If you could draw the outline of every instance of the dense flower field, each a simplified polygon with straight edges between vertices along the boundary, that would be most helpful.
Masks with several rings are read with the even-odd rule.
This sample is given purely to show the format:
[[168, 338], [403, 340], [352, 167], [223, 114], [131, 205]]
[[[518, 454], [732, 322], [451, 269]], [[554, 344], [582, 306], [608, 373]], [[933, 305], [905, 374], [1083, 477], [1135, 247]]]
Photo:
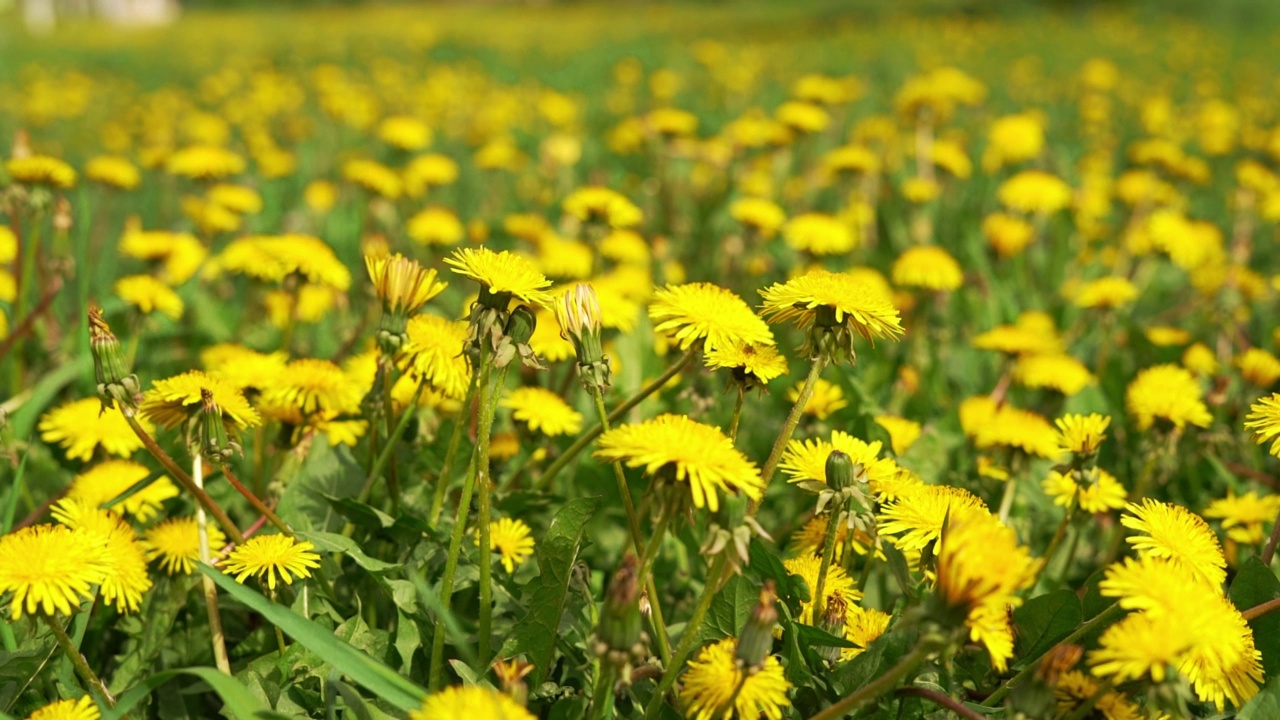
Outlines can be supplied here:
[[189, 16], [168, 29], [128, 32], [75, 25], [43, 39], [0, 33], [0, 605], [0, 718], [386, 718], [487, 720], [617, 718], [1275, 718], [1280, 711], [1280, 583], [1277, 576], [1280, 294], [1280, 109], [1270, 25], [1242, 33], [1174, 17], [951, 14], [934, 6], [916, 16], [778, 2], [774, 5], [373, 8]]

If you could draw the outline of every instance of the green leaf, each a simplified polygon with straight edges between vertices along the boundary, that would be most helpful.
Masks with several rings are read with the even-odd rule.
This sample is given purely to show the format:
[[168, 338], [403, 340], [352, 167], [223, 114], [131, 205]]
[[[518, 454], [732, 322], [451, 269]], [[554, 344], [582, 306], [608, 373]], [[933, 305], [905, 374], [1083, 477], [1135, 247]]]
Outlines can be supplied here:
[[393, 570], [399, 570], [403, 568], [401, 564], [387, 562], [369, 557], [354, 540], [340, 534], [318, 531], [299, 531], [297, 537], [312, 542], [318, 550], [329, 552], [344, 553], [353, 559], [359, 566], [372, 573], [383, 573]]
[[1071, 590], [1061, 589], [1033, 598], [1013, 612], [1016, 641], [1015, 655], [1020, 658], [1035, 658], [1071, 633], [1081, 624], [1083, 612], [1079, 598]]
[[845, 694], [855, 691], [881, 675], [895, 664], [912, 649], [915, 643], [915, 632], [907, 630], [888, 632], [871, 643], [866, 650], [841, 667], [836, 676], [836, 691]]
[[344, 517], [357, 526], [374, 529], [384, 529], [392, 527], [396, 521], [392, 516], [370, 505], [359, 502], [351, 498], [325, 495], [327, 502]]
[[333, 631], [272, 602], [257, 592], [236, 582], [230, 577], [207, 565], [201, 564], [199, 569], [232, 597], [260, 614], [296, 641], [319, 655], [352, 680], [393, 705], [407, 711], [417, 709], [427, 692], [381, 663], [336, 637]]
[[768, 579], [774, 581], [778, 599], [789, 608], [798, 612], [800, 602], [809, 600], [809, 592], [806, 582], [799, 576], [790, 574], [785, 568], [777, 554], [758, 540], [752, 540], [749, 549], [750, 570], [762, 580]]
[[526, 654], [535, 667], [529, 685], [536, 688], [551, 666], [571, 573], [579, 551], [584, 528], [598, 506], [600, 498], [597, 496], [577, 499], [567, 502], [552, 521], [543, 539], [534, 549], [540, 573], [530, 584], [528, 595], [528, 612], [516, 626], [514, 633], [517, 652]]
[[787, 679], [794, 685], [798, 687], [810, 684], [813, 678], [806, 655], [799, 641], [798, 623], [794, 621], [789, 608], [785, 605], [779, 605], [781, 624], [783, 628], [783, 656], [786, 661], [785, 671]]
[[[25, 470], [30, 451], [28, 450], [23, 456], [17, 468], [6, 502], [3, 519], [0, 523], [0, 535], [7, 534], [13, 526], [18, 500], [24, 489]], [[28, 440], [28, 448], [30, 445], [30, 440]]]
[[1280, 717], [1280, 675], [1273, 675], [1265, 687], [1245, 704], [1236, 716], [1237, 720], [1273, 720]]
[[207, 683], [218, 695], [224, 704], [224, 713], [237, 720], [252, 720], [258, 718], [286, 718], [290, 716], [275, 712], [252, 694], [246, 687], [233, 678], [213, 668], [193, 667], [163, 671], [152, 674], [118, 698], [115, 708], [103, 708], [102, 720], [119, 720], [156, 689], [170, 680], [181, 675], [193, 676]]
[[798, 639], [801, 643], [810, 647], [828, 647], [851, 648], [858, 647], [854, 643], [842, 637], [835, 636], [816, 627], [800, 624], [796, 624]]
[[[1280, 597], [1280, 582], [1272, 570], [1266, 566], [1256, 557], [1250, 557], [1242, 567], [1232, 582], [1228, 594], [1233, 603], [1242, 611]], [[1262, 656], [1263, 665], [1268, 677], [1280, 676], [1280, 613], [1271, 612], [1254, 619], [1248, 623], [1252, 631], [1256, 645]]]
[[9, 426], [12, 430], [14, 437], [30, 437], [40, 416], [64, 387], [78, 378], [87, 376], [92, 379], [93, 362], [91, 356], [85, 355], [62, 365], [42, 376], [31, 389], [31, 393], [18, 409], [13, 412], [9, 419]]
[[759, 591], [753, 583], [740, 575], [733, 575], [713, 600], [704, 622], [700, 642], [704, 642], [729, 637], [736, 637], [745, 623], [759, 597]]
[[277, 510], [278, 514], [296, 530], [312, 530], [333, 531], [340, 530], [344, 523], [329, 503], [327, 497], [354, 497], [364, 483], [364, 473], [345, 447], [332, 448], [325, 442], [313, 442], [305, 458], [299, 464], [291, 453], [285, 467], [278, 475], [285, 485]]

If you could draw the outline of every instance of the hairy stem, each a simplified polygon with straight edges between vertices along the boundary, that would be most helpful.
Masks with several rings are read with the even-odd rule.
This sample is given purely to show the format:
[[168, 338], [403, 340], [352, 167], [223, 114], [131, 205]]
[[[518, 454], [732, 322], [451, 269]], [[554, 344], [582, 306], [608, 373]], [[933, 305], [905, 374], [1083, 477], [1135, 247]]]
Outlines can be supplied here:
[[659, 716], [665, 695], [674, 683], [678, 675], [701, 632], [703, 622], [720, 587], [727, 578], [727, 556], [723, 554], [717, 556], [707, 576], [707, 584], [691, 618], [683, 631], [680, 642], [672, 656], [671, 662], [666, 665], [662, 678], [649, 703], [646, 707], [644, 717], [648, 720], [654, 720]]
[[93, 670], [81, 652], [77, 649], [65, 630], [55, 618], [41, 613], [40, 617], [46, 622], [57, 642], [73, 665], [80, 676], [92, 689], [98, 693], [109, 707], [114, 708], [117, 702], [104, 683]]
[[[770, 454], [761, 473], [761, 479], [766, 490], [771, 479], [776, 470], [786, 446], [790, 441], [799, 422], [800, 418], [813, 395], [817, 382], [828, 361], [824, 355], [814, 360], [808, 375], [796, 401], [786, 419], [782, 429], [774, 444]], [[759, 503], [754, 501], [753, 510], [758, 509]]]
[[468, 424], [471, 408], [474, 402], [477, 385], [477, 378], [473, 376], [452, 431], [446, 453], [436, 481], [436, 486], [428, 520], [429, 524], [433, 529], [437, 525], [450, 482], [453, 465], [464, 429]]

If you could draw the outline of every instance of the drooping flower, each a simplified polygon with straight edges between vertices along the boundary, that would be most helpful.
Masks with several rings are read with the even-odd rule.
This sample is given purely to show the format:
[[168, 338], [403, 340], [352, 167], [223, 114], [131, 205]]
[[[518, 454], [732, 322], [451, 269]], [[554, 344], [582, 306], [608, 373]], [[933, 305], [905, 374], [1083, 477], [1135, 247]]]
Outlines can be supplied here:
[[[91, 459], [96, 448], [101, 447], [106, 453], [121, 457], [129, 457], [144, 444], [133, 431], [118, 407], [103, 409], [100, 399], [86, 398], [65, 403], [43, 415], [38, 426], [44, 442], [61, 444], [69, 459], [87, 462]], [[149, 433], [155, 429], [150, 422], [140, 418], [139, 423]]]
[[631, 468], [642, 467], [650, 476], [667, 467], [673, 472], [676, 481], [688, 483], [694, 504], [698, 508], [705, 506], [714, 511], [719, 508], [719, 493], [739, 491], [754, 500], [761, 498], [763, 487], [757, 467], [733, 446], [733, 442], [717, 428], [694, 421], [684, 415], [664, 414], [645, 422], [618, 426], [600, 436], [596, 457], [609, 461], [620, 462]]
[[89, 534], [60, 525], [39, 524], [20, 529], [0, 537], [0, 595], [12, 592], [10, 620], [18, 620], [24, 615], [37, 613], [71, 615], [82, 601], [92, 597], [92, 586], [102, 581], [107, 565], [106, 551], [101, 542]]
[[[167, 520], [147, 529], [142, 540], [148, 561], [159, 561], [160, 566], [170, 575], [181, 574], [190, 575], [195, 571], [196, 563], [200, 561], [199, 542], [199, 529], [195, 516]], [[226, 539], [220, 528], [210, 522], [206, 528], [209, 548], [211, 552], [219, 552], [226, 543]]]
[[[507, 573], [513, 573], [516, 565], [522, 564], [534, 551], [535, 543], [529, 527], [523, 521], [510, 518], [501, 518], [490, 523], [490, 551], [500, 553], [500, 560]], [[480, 540], [477, 532], [475, 543], [479, 545]]]
[[419, 709], [409, 713], [409, 720], [456, 720], [460, 718], [468, 718], [472, 720], [536, 720], [535, 716], [506, 694], [485, 685], [457, 685], [427, 696]]
[[456, 273], [475, 280], [483, 285], [494, 295], [508, 294], [524, 303], [532, 305], [548, 305], [552, 299], [546, 289], [552, 285], [527, 258], [507, 251], [498, 252], [483, 247], [459, 249], [444, 260]]
[[1206, 428], [1212, 421], [1212, 417], [1202, 399], [1202, 390], [1195, 378], [1188, 370], [1172, 364], [1151, 366], [1141, 371], [1129, 385], [1126, 392], [1126, 406], [1129, 412], [1135, 416], [1139, 430], [1148, 430], [1159, 420], [1167, 422], [1179, 429], [1185, 428], [1188, 424]]
[[760, 345], [773, 345], [773, 336], [767, 325], [744, 301], [731, 291], [710, 283], [691, 283], [682, 285], [669, 285], [655, 292], [649, 311], [656, 332], [673, 338], [681, 349], [687, 349], [699, 340], [704, 340], [707, 347], [713, 348], [734, 343], [750, 343]]
[[242, 583], [250, 576], [266, 579], [269, 590], [274, 591], [277, 583], [277, 575], [287, 584], [292, 584], [295, 577], [310, 578], [310, 570], [320, 566], [320, 556], [313, 552], [314, 546], [309, 541], [298, 541], [281, 534], [256, 535], [235, 548], [221, 565], [228, 574], [234, 574], [236, 581]]
[[767, 656], [762, 667], [754, 673], [748, 673], [736, 659], [737, 641], [733, 638], [727, 638], [703, 648], [695, 658], [690, 660], [682, 676], [682, 697], [686, 698], [688, 716], [694, 720], [757, 720], [762, 716], [770, 720], [781, 720], [785, 708], [790, 706], [788, 691], [791, 687], [776, 656]]
[[[115, 499], [150, 474], [146, 467], [128, 460], [108, 460], [97, 464], [75, 477], [65, 497], [96, 508]], [[139, 522], [147, 522], [161, 510], [164, 501], [179, 496], [178, 489], [169, 477], [161, 475], [144, 488], [115, 504], [112, 508], [133, 517]]]
[[1128, 537], [1127, 541], [1141, 557], [1165, 558], [1194, 577], [1215, 586], [1220, 586], [1226, 576], [1226, 561], [1216, 536], [1202, 518], [1183, 507], [1144, 497], [1141, 504], [1129, 503], [1121, 520], [1124, 526], [1141, 534]]
[[584, 418], [555, 392], [539, 387], [520, 387], [506, 394], [498, 404], [502, 407], [512, 409], [512, 417], [516, 420], [525, 423], [531, 431], [538, 432], [548, 436], [575, 435], [581, 431]]

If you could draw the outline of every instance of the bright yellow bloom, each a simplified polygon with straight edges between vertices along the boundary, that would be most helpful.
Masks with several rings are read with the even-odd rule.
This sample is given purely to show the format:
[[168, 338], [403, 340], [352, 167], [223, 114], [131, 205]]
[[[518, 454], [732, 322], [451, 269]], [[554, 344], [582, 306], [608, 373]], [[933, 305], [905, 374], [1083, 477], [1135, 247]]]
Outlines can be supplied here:
[[[146, 552], [148, 561], [159, 561], [160, 566], [170, 575], [181, 574], [190, 575], [195, 571], [196, 563], [200, 561], [199, 542], [199, 529], [195, 517], [187, 517], [167, 520], [147, 529], [141, 542]], [[210, 522], [207, 526], [208, 545], [211, 553], [218, 553], [226, 543], [226, 539], [220, 528]]]
[[[842, 388], [836, 384], [819, 378], [816, 382], [812, 393], [802, 412], [815, 417], [819, 420], [825, 420], [832, 414], [848, 406]], [[800, 394], [800, 387], [793, 387], [788, 390], [787, 399], [793, 403], [799, 400]]]
[[430, 128], [423, 122], [415, 117], [405, 116], [390, 116], [382, 120], [377, 129], [377, 136], [384, 142], [398, 149], [408, 151], [420, 150], [430, 145], [433, 138], [433, 134]]
[[184, 283], [195, 274], [208, 256], [208, 251], [200, 241], [191, 234], [160, 231], [127, 230], [122, 236], [118, 248], [120, 253], [127, 256], [161, 263], [161, 276], [164, 281], [175, 287]]
[[1275, 520], [1280, 508], [1280, 495], [1269, 495], [1261, 497], [1252, 490], [1245, 494], [1238, 496], [1229, 491], [1228, 497], [1215, 500], [1202, 512], [1203, 517], [1221, 520], [1223, 529], [1227, 531], [1227, 536], [1237, 542], [1253, 545], [1261, 544], [1266, 537], [1266, 527]]
[[176, 321], [182, 317], [184, 306], [182, 299], [165, 283], [149, 275], [133, 275], [120, 278], [114, 285], [114, 292], [125, 302], [135, 307], [143, 314], [150, 314], [157, 311]]
[[[1096, 694], [1099, 689], [1099, 683], [1081, 671], [1072, 670], [1062, 675], [1054, 689], [1056, 701], [1057, 717], [1069, 717], [1071, 713]], [[1094, 705], [1102, 714], [1105, 720], [1144, 720], [1144, 716], [1136, 705], [1123, 694], [1118, 692], [1107, 692]]]
[[1188, 424], [1206, 428], [1212, 421], [1212, 417], [1202, 399], [1202, 390], [1195, 377], [1187, 370], [1173, 364], [1164, 364], [1143, 369], [1128, 386], [1126, 394], [1126, 409], [1135, 417], [1138, 430], [1148, 430], [1159, 420], [1165, 421], [1180, 429], [1185, 428]]
[[730, 216], [745, 227], [750, 228], [760, 237], [764, 239], [772, 238], [778, 230], [786, 221], [785, 212], [775, 202], [762, 198], [753, 198], [749, 197], [737, 200], [730, 206]]
[[963, 271], [957, 261], [945, 250], [935, 245], [924, 245], [910, 248], [903, 252], [893, 264], [892, 277], [894, 284], [904, 287], [918, 288], [939, 292], [948, 292], [956, 290], [963, 282]]
[[703, 357], [707, 367], [714, 369], [727, 369], [732, 371], [735, 378], [741, 381], [749, 380], [754, 383], [764, 385], [788, 372], [788, 366], [785, 358], [771, 345], [732, 342], [722, 345], [709, 348]]
[[830, 124], [830, 115], [820, 106], [805, 102], [793, 101], [786, 101], [775, 110], [775, 116], [778, 121], [795, 132], [801, 134], [809, 134], [821, 132]]
[[337, 413], [352, 413], [357, 411], [364, 396], [364, 390], [349, 378], [340, 367], [327, 360], [307, 358], [291, 361], [277, 383], [263, 394], [263, 406], [293, 409], [304, 417], [318, 414]]
[[140, 409], [141, 415], [168, 429], [172, 429], [200, 412], [203, 407], [201, 389], [210, 390], [228, 425], [240, 428], [256, 427], [261, 421], [260, 416], [246, 400], [239, 387], [217, 376], [207, 374], [201, 371], [190, 371], [167, 379], [156, 381], [151, 389], [145, 393]]
[[1226, 561], [1217, 537], [1201, 517], [1180, 506], [1144, 498], [1141, 504], [1129, 503], [1121, 520], [1124, 526], [1141, 534], [1126, 538], [1140, 557], [1168, 559], [1173, 565], [1198, 580], [1202, 580], [1215, 587], [1220, 586], [1226, 576]]
[[820, 439], [812, 440], [793, 439], [788, 444], [778, 467], [789, 476], [789, 482], [805, 484], [810, 483], [826, 484], [826, 463], [831, 452], [838, 450], [847, 455], [855, 465], [861, 465], [869, 483], [874, 486], [880, 483], [892, 481], [899, 472], [898, 466], [892, 459], [879, 457], [883, 447], [880, 441], [867, 442], [842, 431], [834, 430], [829, 441]]
[[410, 161], [403, 172], [404, 186], [406, 193], [411, 197], [420, 197], [434, 187], [441, 187], [455, 183], [459, 175], [459, 168], [457, 162], [447, 156], [435, 153], [429, 153], [416, 157]]
[[1152, 326], [1145, 329], [1145, 334], [1149, 342], [1159, 347], [1164, 347], [1187, 344], [1191, 339], [1191, 334], [1184, 329], [1168, 326]]
[[922, 424], [909, 419], [892, 415], [876, 415], [873, 420], [888, 432], [892, 448], [895, 455], [900, 456], [906, 452], [918, 440], [922, 433]]
[[78, 532], [87, 533], [102, 550], [103, 572], [99, 582], [102, 599], [109, 604], [114, 603], [118, 612], [133, 612], [139, 610], [143, 594], [153, 586], [147, 572], [144, 550], [134, 530], [115, 512], [100, 509], [69, 498], [65, 498], [54, 505], [52, 514], [58, 522]]
[[556, 392], [538, 387], [520, 387], [510, 392], [500, 401], [499, 405], [513, 410], [512, 416], [517, 421], [525, 423], [532, 431], [553, 437], [563, 435], [575, 435], [582, 430], [583, 416], [570, 406]]
[[380, 163], [369, 159], [356, 158], [346, 161], [342, 168], [342, 174], [344, 179], [370, 192], [390, 200], [398, 199], [403, 193], [403, 181], [397, 172]]
[[261, 195], [251, 187], [227, 183], [220, 183], [208, 189], [206, 196], [208, 201], [225, 209], [241, 215], [261, 213], [263, 207], [263, 200]]
[[86, 178], [113, 187], [123, 190], [131, 190], [137, 187], [141, 182], [141, 174], [137, 167], [125, 158], [104, 155], [95, 157], [86, 164], [84, 171]]
[[455, 250], [445, 261], [457, 273], [481, 283], [493, 294], [499, 295], [508, 293], [522, 302], [531, 305], [548, 305], [552, 299], [546, 289], [552, 284], [527, 258], [508, 251], [496, 252], [484, 247]]
[[1189, 646], [1189, 641], [1184, 633], [1172, 632], [1166, 619], [1142, 613], [1133, 613], [1107, 628], [1099, 640], [1100, 648], [1088, 654], [1094, 675], [1111, 678], [1116, 682], [1124, 682], [1150, 676], [1155, 682], [1163, 682], [1169, 665], [1174, 664]]
[[632, 227], [639, 224], [643, 218], [640, 209], [626, 197], [611, 189], [600, 187], [584, 187], [576, 190], [563, 200], [562, 207], [565, 212], [583, 222], [600, 222], [614, 228], [623, 228]]
[[1089, 513], [1100, 513], [1125, 507], [1127, 500], [1127, 492], [1122, 484], [1111, 474], [1097, 467], [1095, 482], [1078, 483], [1072, 473], [1063, 473], [1053, 470], [1042, 483], [1045, 493], [1053, 499], [1055, 505], [1069, 508], [1076, 506]]
[[984, 502], [966, 490], [944, 485], [922, 485], [915, 489], [905, 492], [898, 498], [883, 505], [878, 513], [877, 530], [882, 535], [889, 536], [902, 535], [893, 539], [895, 546], [907, 552], [920, 552], [939, 539], [945, 522], [954, 522], [963, 516], [971, 514], [990, 515]]
[[303, 196], [306, 206], [314, 212], [319, 213], [327, 212], [336, 204], [338, 197], [338, 188], [330, 181], [318, 179], [308, 183], [304, 190]]
[[817, 620], [814, 616], [814, 608], [820, 604], [824, 608], [830, 596], [838, 596], [850, 606], [855, 605], [862, 597], [853, 580], [840, 565], [834, 563], [828, 567], [823, 586], [825, 598], [819, 603], [816, 597], [818, 576], [821, 569], [821, 555], [810, 553], [783, 561], [783, 565], [789, 574], [797, 576], [804, 580], [808, 588], [810, 597], [808, 601], [802, 601], [800, 614], [794, 619], [802, 624], [817, 625]]
[[230, 242], [216, 260], [217, 267], [221, 270], [242, 274], [269, 282], [281, 283], [290, 275], [296, 273], [313, 283], [327, 286], [345, 292], [350, 286], [350, 273], [328, 244], [318, 238], [308, 235], [291, 233], [277, 236], [245, 236]]
[[1005, 180], [998, 188], [996, 194], [998, 199], [1006, 207], [1027, 214], [1052, 214], [1067, 207], [1071, 200], [1071, 187], [1060, 178], [1040, 170], [1025, 170]]
[[791, 218], [783, 228], [783, 236], [787, 244], [795, 250], [820, 256], [847, 253], [857, 246], [857, 239], [852, 230], [846, 223], [835, 217], [821, 213], [804, 213]]
[[297, 541], [282, 534], [256, 535], [236, 547], [222, 564], [222, 568], [229, 574], [234, 574], [237, 582], [243, 583], [245, 579], [251, 576], [261, 579], [265, 576], [269, 590], [275, 591], [277, 574], [287, 584], [292, 584], [294, 577], [307, 578], [311, 576], [310, 570], [320, 566], [320, 556], [313, 552], [314, 546], [308, 541]]
[[446, 283], [437, 281], [436, 270], [423, 268], [417, 261], [397, 253], [389, 257], [377, 258], [365, 255], [365, 265], [377, 295], [391, 312], [414, 313], [426, 303], [445, 289]]
[[1044, 128], [1041, 119], [1030, 113], [1021, 113], [1001, 117], [994, 120], [988, 132], [990, 160], [984, 160], [984, 164], [993, 169], [1003, 165], [1012, 164], [1032, 160], [1039, 156], [1045, 144]]
[[1077, 307], [1086, 308], [1116, 308], [1129, 304], [1139, 296], [1139, 289], [1125, 277], [1106, 277], [1086, 282], [1075, 291], [1073, 301]]
[[26, 718], [28, 720], [98, 720], [102, 717], [100, 712], [89, 695], [85, 695], [77, 699], [69, 699], [56, 701], [37, 710]]
[[846, 145], [827, 152], [821, 159], [821, 163], [827, 174], [832, 176], [843, 173], [852, 174], [873, 174], [878, 173], [881, 167], [880, 159], [874, 151], [864, 146], [858, 145]]
[[1181, 364], [1196, 375], [1203, 377], [1209, 377], [1215, 375], [1219, 369], [1219, 363], [1215, 352], [1202, 343], [1194, 343], [1185, 350], [1181, 358]]
[[[522, 564], [534, 552], [535, 542], [532, 537], [530, 528], [522, 521], [509, 518], [502, 518], [490, 523], [490, 551], [499, 553], [502, 565], [508, 573], [513, 573], [516, 565]], [[480, 541], [478, 532], [475, 541], [478, 547]]]
[[649, 309], [655, 332], [673, 338], [683, 351], [699, 340], [705, 340], [706, 346], [711, 348], [738, 343], [749, 343], [759, 345], [773, 345], [773, 336], [767, 325], [744, 301], [731, 291], [710, 283], [692, 283], [681, 285], [669, 285], [656, 292]]
[[971, 343], [975, 349], [993, 350], [1010, 354], [1057, 354], [1063, 352], [1063, 344], [1051, 318], [1041, 313], [1029, 312], [1022, 314], [1014, 324], [1001, 325], [975, 337]]
[[[114, 500], [135, 484], [147, 477], [151, 473], [146, 467], [128, 460], [107, 460], [93, 466], [75, 477], [65, 497], [91, 507], [97, 507]], [[112, 506], [113, 510], [127, 514], [140, 522], [146, 523], [162, 509], [164, 501], [179, 496], [178, 489], [169, 477], [161, 475], [146, 487]]]
[[[813, 517], [791, 536], [788, 551], [794, 555], [809, 554], [821, 557], [825, 547], [825, 539], [830, 513], [825, 513]], [[855, 529], [850, 543], [854, 552], [860, 556], [865, 556], [877, 542], [862, 530]], [[836, 528], [836, 539], [834, 549], [834, 557], [838, 560], [843, 557], [845, 544], [849, 537], [849, 527], [842, 523]], [[884, 559], [883, 552], [876, 546], [876, 558]]]
[[28, 157], [12, 158], [5, 162], [5, 168], [9, 176], [16, 182], [28, 185], [46, 185], [61, 189], [67, 189], [74, 186], [77, 178], [77, 173], [69, 164], [57, 158], [47, 156], [33, 155]]
[[82, 602], [92, 597], [92, 586], [102, 582], [107, 564], [106, 551], [101, 542], [90, 534], [60, 525], [41, 524], [20, 529], [0, 537], [0, 595], [12, 593], [10, 619], [16, 621], [25, 614], [35, 614], [38, 610], [46, 615], [72, 615]]
[[406, 224], [406, 234], [420, 245], [452, 246], [458, 244], [466, 234], [462, 223], [453, 211], [445, 207], [430, 206], [421, 210], [409, 218]]
[[241, 173], [245, 170], [246, 163], [243, 157], [228, 149], [211, 145], [196, 145], [179, 150], [168, 157], [165, 163], [166, 171], [172, 174], [197, 179], [218, 179]]
[[506, 694], [483, 685], [457, 685], [427, 696], [419, 709], [409, 713], [409, 720], [456, 720], [463, 718], [474, 720], [536, 720], [535, 716]]
[[1251, 406], [1249, 413], [1244, 424], [1244, 429], [1252, 431], [1254, 440], [1259, 444], [1263, 445], [1270, 441], [1275, 440], [1270, 449], [1270, 454], [1280, 457], [1280, 393], [1274, 393], [1270, 396], [1261, 398]]
[[207, 373], [217, 376], [242, 389], [250, 388], [263, 390], [274, 384], [276, 380], [285, 370], [288, 356], [283, 352], [261, 353], [238, 344], [221, 343], [205, 347], [200, 353], [200, 360]]
[[835, 321], [869, 340], [880, 339], [898, 340], [903, 333], [897, 310], [886, 300], [847, 274], [815, 270], [783, 283], [778, 283], [760, 292], [763, 298], [763, 317], [771, 323], [794, 320], [801, 328], [806, 328], [815, 321], [818, 307], [834, 312]]
[[736, 659], [737, 641], [733, 638], [728, 638], [704, 647], [695, 658], [689, 661], [683, 674], [681, 695], [687, 704], [686, 711], [690, 720], [759, 720], [762, 716], [768, 720], [781, 720], [785, 708], [790, 706], [788, 691], [791, 687], [776, 656], [769, 656], [757, 671], [745, 675], [746, 671]]
[[1026, 354], [1019, 356], [1012, 370], [1012, 378], [1021, 385], [1031, 388], [1046, 388], [1058, 391], [1068, 397], [1076, 394], [1095, 381], [1094, 376], [1082, 362], [1069, 355], [1068, 354]]
[[847, 661], [861, 654], [873, 642], [884, 634], [887, 630], [892, 618], [890, 614], [879, 610], [852, 605], [847, 608], [846, 621], [844, 631], [844, 637], [856, 646], [852, 648], [846, 648], [841, 651], [841, 662]]
[[719, 508], [718, 493], [740, 491], [753, 500], [761, 498], [763, 486], [757, 467], [733, 446], [733, 442], [717, 428], [694, 421], [684, 415], [664, 414], [643, 423], [620, 425], [600, 436], [595, 456], [604, 460], [623, 463], [631, 468], [642, 467], [650, 476], [669, 466], [677, 482], [688, 482], [695, 507], [709, 507], [713, 512]]
[[1068, 414], [1054, 421], [1059, 431], [1058, 440], [1059, 447], [1064, 451], [1084, 457], [1090, 456], [1096, 453], [1107, 436], [1105, 435], [1112, 418], [1096, 413], [1092, 413], [1086, 416], [1081, 414]]
[[460, 400], [465, 397], [471, 378], [472, 371], [469, 359], [463, 351], [468, 331], [467, 322], [452, 321], [426, 312], [410, 318], [407, 328], [407, 340], [401, 349], [401, 367], [415, 377], [425, 381], [448, 397]]
[[1250, 348], [1236, 357], [1234, 363], [1246, 381], [1262, 388], [1270, 388], [1280, 377], [1280, 359], [1265, 350], [1258, 348]]
[[985, 217], [982, 224], [982, 231], [988, 243], [1000, 257], [1006, 258], [1016, 256], [1025, 250], [1035, 238], [1036, 234], [1035, 228], [1028, 222], [1020, 217], [996, 212]]
[[978, 427], [974, 436], [975, 446], [980, 449], [986, 449], [997, 446], [1015, 448], [1031, 455], [1051, 459], [1059, 457], [1058, 434], [1048, 420], [1033, 412], [1013, 407], [1007, 404], [998, 408], [992, 417]]
[[[66, 453], [68, 459], [88, 462], [99, 445], [108, 454], [127, 458], [144, 445], [133, 431], [118, 407], [104, 409], [99, 398], [86, 398], [65, 403], [43, 415], [38, 426], [43, 440], [49, 443], [59, 443]], [[145, 419], [139, 419], [140, 424], [149, 433], [154, 432], [154, 426]]]

